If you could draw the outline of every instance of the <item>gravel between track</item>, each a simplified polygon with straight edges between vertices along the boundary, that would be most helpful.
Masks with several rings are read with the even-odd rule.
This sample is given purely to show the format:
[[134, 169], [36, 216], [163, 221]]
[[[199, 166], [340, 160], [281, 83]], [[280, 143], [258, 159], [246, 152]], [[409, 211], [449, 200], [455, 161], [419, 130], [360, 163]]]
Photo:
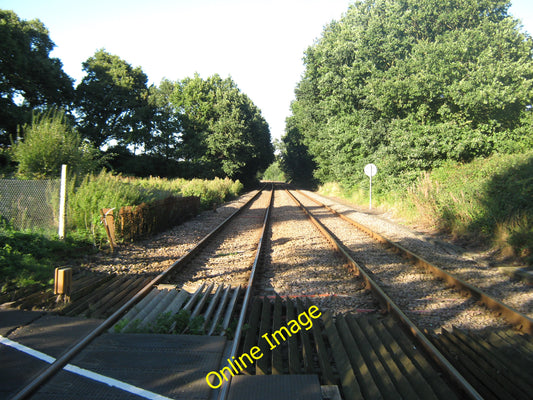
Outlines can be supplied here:
[[[316, 296], [312, 299], [320, 307], [339, 313], [352, 312], [363, 309], [375, 309], [375, 304], [356, 277], [352, 277], [327, 242], [283, 191], [276, 191], [266, 267], [259, 277], [262, 294], [269, 295], [276, 293], [281, 296]], [[421, 270], [415, 273], [412, 267], [398, 256], [384, 251], [380, 246], [348, 224], [337, 218], [327, 217], [325, 222], [338, 225], [333, 231], [343, 242], [351, 247], [355, 259], [380, 274], [385, 289], [392, 295], [391, 289], [409, 295], [399, 302], [421, 326], [433, 330], [452, 325], [467, 329], [482, 329], [486, 327], [507, 327], [500, 320], [490, 316], [484, 308], [458, 295], [456, 291], [435, 286], [434, 278]], [[445, 269], [452, 269], [453, 273], [529, 316], [533, 316], [533, 287], [521, 282], [513, 281], [493, 268], [478, 264], [451, 251], [448, 247], [423, 240], [422, 235], [376, 216], [362, 213], [311, 192], [306, 192], [361, 223], [366, 225]], [[157, 274], [167, 268], [195, 245], [200, 239], [217, 226], [255, 193], [254, 191], [220, 207], [215, 212], [207, 211], [179, 226], [146, 240], [130, 244], [120, 245], [114, 254], [99, 254], [90, 258], [83, 266], [93, 270], [126, 274]], [[250, 233], [244, 237], [241, 244], [229, 244], [230, 247], [221, 247], [211, 269], [217, 263], [235, 268], [235, 258], [256, 248], [256, 237]], [[183, 282], [215, 278], [214, 271], [206, 270], [183, 277]], [[302, 200], [324, 216], [329, 213], [309, 200]], [[423, 296], [413, 294], [415, 289], [429, 286], [433, 287]], [[220, 281], [233, 282], [234, 278], [224, 278]]]
[[257, 246], [261, 236], [265, 212], [268, 206], [271, 192], [265, 189], [253, 203], [226, 226], [222, 232], [202, 249], [198, 255], [180, 270], [172, 273], [167, 282], [183, 287], [189, 291], [193, 291], [203, 283], [209, 284], [214, 283], [215, 285], [226, 284], [233, 286], [244, 285], [248, 282], [250, 271], [256, 255]]
[[333, 250], [331, 246], [292, 199], [283, 190], [276, 190], [271, 223], [271, 234], [268, 248], [270, 252], [264, 267], [260, 274], [257, 284], [259, 295], [300, 296], [311, 296], [314, 304], [323, 310], [331, 310], [334, 314], [378, 309], [370, 293], [365, 290], [361, 280], [351, 275], [340, 256]]
[[347, 216], [381, 234], [411, 251], [422, 256], [428, 261], [461, 279], [479, 288], [491, 296], [533, 319], [533, 285], [517, 280], [511, 279], [497, 268], [489, 266], [485, 263], [479, 263], [470, 258], [463, 257], [454, 247], [442, 242], [425, 240], [424, 235], [385, 219], [357, 211], [352, 208], [311, 192], [305, 192], [335, 209], [338, 213], [343, 213]]
[[[399, 256], [391, 252], [385, 252], [382, 246], [340, 218], [331, 218], [331, 213], [303, 196], [298, 196], [304, 205], [309, 206], [317, 217], [323, 216], [322, 222], [346, 245], [350, 248], [354, 259], [373, 272], [375, 277], [389, 294], [421, 327], [436, 330], [453, 326], [473, 330], [480, 330], [486, 328], [504, 328], [508, 327], [501, 319], [489, 313], [486, 308], [475, 303], [474, 299], [461, 297], [456, 290], [444, 288], [444, 284], [420, 267], [414, 267]], [[532, 288], [520, 282], [511, 281], [508, 277], [490, 268], [478, 265], [474, 262], [454, 254], [448, 254], [443, 247], [421, 240], [420, 236], [405, 228], [375, 216], [357, 212], [346, 206], [310, 192], [305, 192], [346, 215], [380, 233], [439, 266], [451, 270], [456, 275], [491, 294], [527, 315], [531, 316]]]

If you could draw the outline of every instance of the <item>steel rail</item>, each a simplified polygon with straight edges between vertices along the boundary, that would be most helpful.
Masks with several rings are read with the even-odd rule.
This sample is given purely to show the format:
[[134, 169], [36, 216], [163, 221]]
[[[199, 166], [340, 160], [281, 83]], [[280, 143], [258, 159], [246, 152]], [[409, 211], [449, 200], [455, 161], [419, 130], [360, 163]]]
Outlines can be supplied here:
[[42, 372], [12, 398], [12, 400], [19, 400], [27, 398], [62, 369], [68, 362], [78, 354], [86, 347], [97, 337], [103, 333], [115, 323], [128, 311], [147, 295], [151, 290], [176, 268], [181, 266], [199, 252], [205, 245], [210, 240], [219, 232], [235, 217], [239, 214], [259, 196], [266, 186], [266, 184], [242, 206], [228, 217], [209, 233], [189, 251], [151, 281], [138, 292], [126, 303], [91, 332], [80, 340], [64, 354], [51, 364]]
[[376, 240], [392, 249], [412, 261], [414, 264], [422, 267], [437, 277], [443, 280], [463, 293], [468, 293], [486, 306], [491, 310], [502, 316], [505, 320], [523, 332], [528, 334], [533, 335], [533, 320], [515, 309], [493, 298], [478, 288], [445, 271], [397, 243], [361, 224], [343, 214], [338, 212], [331, 207], [315, 199], [300, 191], [297, 192], [328, 210], [367, 234]]
[[312, 223], [316, 226], [338, 252], [342, 254], [345, 259], [353, 269], [354, 273], [362, 278], [365, 282], [367, 288], [371, 290], [378, 299], [387, 309], [392, 314], [396, 317], [433, 359], [447, 375], [458, 387], [462, 391], [472, 399], [482, 400], [483, 398], [474, 388], [455, 368], [442, 354], [419, 328], [409, 318], [378, 284], [372, 279], [365, 269], [360, 266], [349, 254], [342, 243], [340, 243], [326, 227], [315, 218], [312, 214], [289, 190], [285, 189], [289, 195], [308, 217]]
[[[275, 188], [272, 183], [269, 204], [265, 212], [261, 237], [258, 244], [254, 261], [252, 266], [250, 275], [244, 297], [243, 303], [240, 314], [230, 354], [228, 358], [236, 357], [238, 348], [239, 348], [242, 331], [250, 299], [256, 272], [263, 249], [263, 245], [268, 231], [268, 225], [270, 217], [270, 213], [273, 202]], [[231, 383], [231, 377], [224, 385], [219, 393], [218, 400], [225, 400], [228, 396]]]

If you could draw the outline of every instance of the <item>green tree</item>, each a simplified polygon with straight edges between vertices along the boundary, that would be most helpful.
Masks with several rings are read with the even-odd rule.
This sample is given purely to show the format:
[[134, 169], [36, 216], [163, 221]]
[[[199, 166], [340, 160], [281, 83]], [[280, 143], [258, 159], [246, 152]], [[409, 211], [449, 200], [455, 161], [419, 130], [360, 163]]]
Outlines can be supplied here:
[[245, 182], [251, 182], [259, 171], [264, 171], [273, 160], [273, 149], [270, 139], [269, 127], [258, 109], [246, 95], [241, 92], [231, 78], [223, 79], [217, 75], [212, 76], [205, 80], [196, 75], [192, 78], [187, 78], [177, 85], [171, 97], [172, 104], [179, 111], [182, 129], [181, 136], [180, 153], [183, 159], [191, 165], [195, 176], [209, 178], [225, 176]]
[[179, 112], [173, 105], [170, 98], [175, 88], [175, 84], [171, 81], [164, 79], [158, 87], [154, 86], [150, 87], [150, 94], [149, 101], [154, 111], [152, 122], [152, 133], [146, 149], [148, 153], [159, 155], [163, 156], [165, 160], [178, 160], [180, 156], [179, 151], [179, 146], [181, 142], [181, 122]]
[[24, 139], [16, 143], [14, 150], [15, 159], [18, 163], [18, 172], [20, 176], [31, 178], [48, 178], [60, 176], [61, 164], [67, 164], [71, 172], [83, 174], [93, 171], [98, 168], [103, 160], [99, 156], [99, 152], [90, 144], [82, 140], [73, 126], [73, 122], [63, 110], [52, 109], [41, 113], [34, 113], [31, 124], [27, 124], [24, 128], [26, 133]]
[[285, 182], [286, 178], [284, 173], [281, 168], [279, 160], [276, 160], [266, 169], [264, 173], [262, 178], [263, 180], [272, 181], [278, 181]]
[[39, 20], [23, 21], [14, 12], [0, 9], [0, 144], [10, 144], [10, 136], [15, 137], [17, 133], [17, 126], [22, 125], [31, 119], [31, 111], [35, 108], [44, 108], [48, 106], [69, 106], [73, 99], [74, 92], [72, 79], [65, 74], [59, 59], [48, 57], [54, 45], [45, 26]]
[[303, 142], [303, 138], [298, 128], [294, 123], [295, 117], [288, 117], [286, 123], [286, 132], [282, 139], [280, 146], [281, 147], [280, 166], [281, 169], [289, 180], [297, 184], [307, 186], [313, 186], [315, 180], [313, 176], [313, 172], [316, 165], [310, 155], [307, 147]]
[[117, 56], [100, 49], [82, 65], [86, 75], [76, 89], [76, 104], [79, 117], [78, 121], [80, 133], [98, 147], [114, 139], [120, 144], [143, 147], [151, 140], [151, 121], [154, 115], [154, 110], [149, 101], [149, 90], [147, 86], [147, 77], [140, 67], [135, 68]]
[[294, 120], [290, 129], [297, 129], [317, 165], [315, 176], [323, 181], [330, 180], [353, 182], [364, 178], [361, 172], [365, 163], [379, 160], [380, 170], [386, 177], [429, 169], [449, 159], [464, 162], [499, 151], [513, 151], [526, 147], [531, 141], [531, 131], [523, 125], [530, 121], [528, 108], [533, 102], [533, 80], [532, 39], [519, 30], [518, 22], [506, 14], [510, 2], [498, 0], [378, 0], [358, 2], [350, 6], [343, 18], [328, 25], [320, 39], [304, 53], [306, 70], [296, 89], [296, 100], [292, 107]]

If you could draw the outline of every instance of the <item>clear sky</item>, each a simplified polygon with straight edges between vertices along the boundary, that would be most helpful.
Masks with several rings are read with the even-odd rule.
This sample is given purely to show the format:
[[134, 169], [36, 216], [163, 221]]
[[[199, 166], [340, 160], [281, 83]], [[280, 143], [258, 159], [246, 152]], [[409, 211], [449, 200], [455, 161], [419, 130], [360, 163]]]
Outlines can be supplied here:
[[[290, 115], [290, 103], [294, 98], [294, 89], [304, 70], [302, 59], [305, 49], [320, 37], [324, 26], [334, 19], [338, 20], [348, 8], [350, 0], [112, 0], [0, 0], [0, 8], [14, 10], [22, 20], [40, 19], [48, 29], [56, 47], [51, 55], [63, 61], [64, 71], [78, 82], [83, 76], [81, 64], [102, 47], [134, 66], [140, 66], [147, 75], [151, 83], [158, 85], [162, 78], [181, 80], [198, 72], [203, 79], [218, 72], [224, 79], [230, 75], [240, 89], [260, 108], [271, 129], [272, 136], [278, 138], [283, 135], [286, 117]], [[510, 13], [522, 21], [525, 30], [533, 35], [533, 0], [513, 0]]]

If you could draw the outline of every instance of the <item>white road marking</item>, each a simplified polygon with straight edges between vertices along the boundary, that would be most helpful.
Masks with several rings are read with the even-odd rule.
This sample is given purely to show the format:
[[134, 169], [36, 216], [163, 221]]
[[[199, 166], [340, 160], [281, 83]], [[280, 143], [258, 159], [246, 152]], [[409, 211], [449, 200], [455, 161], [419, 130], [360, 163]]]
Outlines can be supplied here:
[[[115, 379], [69, 364], [64, 367], [64, 370], [68, 371], [87, 378], [105, 384], [150, 400], [172, 400], [172, 399]], [[11, 347], [38, 359], [49, 363], [53, 363], [55, 358], [34, 349], [28, 347], [4, 337], [0, 334], [0, 344]]]

